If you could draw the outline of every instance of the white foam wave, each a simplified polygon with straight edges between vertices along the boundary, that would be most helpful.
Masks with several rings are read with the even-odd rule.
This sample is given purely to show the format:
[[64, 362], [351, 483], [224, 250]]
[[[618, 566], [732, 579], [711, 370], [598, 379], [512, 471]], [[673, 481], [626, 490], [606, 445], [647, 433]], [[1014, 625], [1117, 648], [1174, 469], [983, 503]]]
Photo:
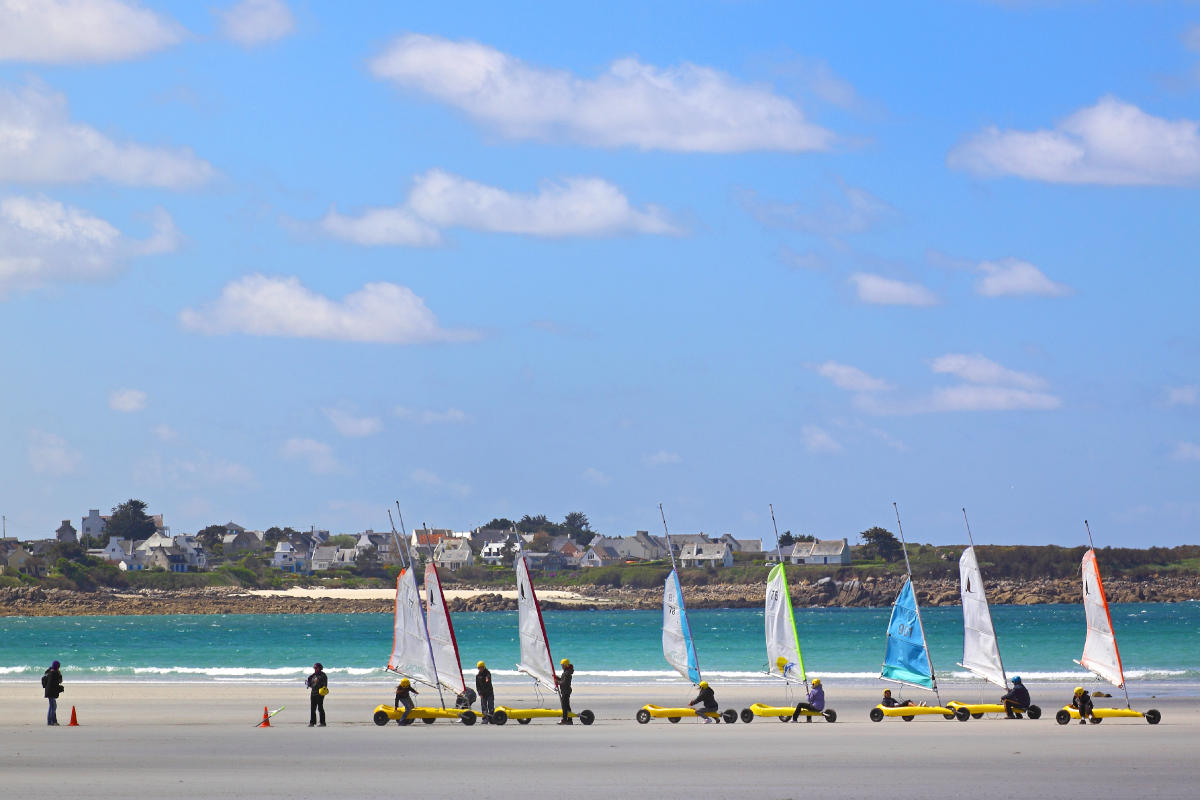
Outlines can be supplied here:
[[0, 675], [13, 674], [17, 674], [34, 671], [33, 667], [26, 665], [17, 665], [19, 666], [4, 667], [0, 667]]

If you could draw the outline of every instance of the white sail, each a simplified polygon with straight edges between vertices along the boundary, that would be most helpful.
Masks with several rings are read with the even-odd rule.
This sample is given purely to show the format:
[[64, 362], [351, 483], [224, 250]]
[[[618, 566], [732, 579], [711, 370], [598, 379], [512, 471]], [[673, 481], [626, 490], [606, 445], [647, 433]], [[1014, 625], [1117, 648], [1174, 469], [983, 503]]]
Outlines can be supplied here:
[[963, 658], [959, 665], [980, 677], [1003, 688], [1007, 688], [1007, 680], [978, 563], [973, 546], [965, 549], [960, 559], [960, 587], [964, 624], [964, 647]]
[[437, 684], [437, 674], [433, 661], [425, 626], [425, 621], [414, 571], [410, 568], [405, 570], [398, 576], [395, 607], [393, 648], [388, 664], [388, 668], [432, 686]]
[[806, 681], [805, 670], [799, 647], [793, 612], [783, 563], [772, 568], [769, 574], [766, 589], [764, 612], [766, 648], [768, 660], [768, 672], [786, 679]]
[[1124, 675], [1107, 601], [1098, 567], [1094, 550], [1088, 549], [1082, 560], [1082, 575], [1083, 597], [1087, 629], [1083, 654], [1077, 663], [1119, 688], [1124, 686]]
[[682, 592], [677, 573], [673, 568], [666, 580], [664, 590], [663, 643], [664, 655], [668, 663], [684, 677], [697, 685], [700, 680], [699, 667], [683, 601]]
[[435, 565], [431, 562], [426, 565], [425, 576], [426, 616], [431, 650], [438, 678], [442, 685], [457, 695], [463, 693], [466, 687], [461, 668], [458, 649], [451, 620]]
[[520, 655], [518, 670], [526, 673], [551, 690], [557, 690], [558, 680], [550, 652], [540, 609], [532, 583], [524, 555], [517, 556], [515, 565], [517, 578]]

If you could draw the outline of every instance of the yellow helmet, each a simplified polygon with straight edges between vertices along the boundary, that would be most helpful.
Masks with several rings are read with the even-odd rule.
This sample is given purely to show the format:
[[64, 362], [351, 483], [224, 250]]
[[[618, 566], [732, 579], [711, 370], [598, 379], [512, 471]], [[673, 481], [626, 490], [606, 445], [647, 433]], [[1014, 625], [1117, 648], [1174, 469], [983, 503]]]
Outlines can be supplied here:
[[709, 683], [706, 681], [702, 680], [698, 685], [700, 689], [704, 689], [709, 688]]
[[484, 669], [485, 667], [485, 662], [481, 660], [477, 662], [477, 665], [476, 665], [478, 669]]
[[322, 687], [318, 690], [318, 694], [323, 697], [329, 695], [329, 689], [326, 687]]
[[407, 688], [411, 686], [410, 680], [407, 678], [401, 679], [400, 685], [405, 688]]
[[776, 661], [776, 667], [782, 672], [788, 664], [788, 659], [784, 656], [779, 656]]
[[1074, 690], [1074, 695], [1079, 695], [1083, 693], [1085, 688], [1081, 687], [1076, 687]]
[[569, 660], [566, 658], [564, 658], [560, 660], [560, 665], [562, 666], [566, 666], [570, 664]]
[[813, 687], [820, 686], [822, 681], [818, 678], [814, 678], [812, 682]]

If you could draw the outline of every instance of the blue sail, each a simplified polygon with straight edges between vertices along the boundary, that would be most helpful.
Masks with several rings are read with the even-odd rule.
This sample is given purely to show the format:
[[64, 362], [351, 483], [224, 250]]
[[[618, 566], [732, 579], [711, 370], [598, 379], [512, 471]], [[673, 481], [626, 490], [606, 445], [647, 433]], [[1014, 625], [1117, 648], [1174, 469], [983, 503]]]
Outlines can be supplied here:
[[676, 572], [672, 570], [665, 581], [664, 590], [663, 641], [664, 656], [670, 665], [694, 684], [698, 684], [701, 679], [699, 666], [690, 628], [688, 624], [681, 586]]
[[935, 690], [935, 684], [911, 580], [907, 580], [893, 606], [887, 633], [887, 644], [881, 678]]

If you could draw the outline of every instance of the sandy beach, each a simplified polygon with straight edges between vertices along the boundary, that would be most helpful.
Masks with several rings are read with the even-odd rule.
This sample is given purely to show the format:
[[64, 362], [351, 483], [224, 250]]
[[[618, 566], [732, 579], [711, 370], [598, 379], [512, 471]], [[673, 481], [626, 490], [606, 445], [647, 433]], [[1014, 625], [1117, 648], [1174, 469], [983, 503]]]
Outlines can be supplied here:
[[[73, 704], [78, 708], [81, 728], [44, 726], [45, 702], [36, 683], [0, 683], [0, 762], [7, 796], [26, 798], [277, 798], [389, 798], [419, 790], [470, 798], [731, 797], [784, 798], [818, 794], [840, 798], [921, 798], [964, 793], [983, 798], [1143, 797], [1192, 798], [1200, 771], [1194, 756], [1200, 732], [1200, 698], [1135, 698], [1134, 707], [1162, 710], [1164, 720], [1155, 728], [1140, 720], [1109, 720], [1101, 725], [1056, 725], [1050, 700], [1070, 692], [1068, 687], [1035, 687], [1035, 698], [1049, 713], [1037, 722], [985, 718], [962, 723], [935, 716], [871, 723], [866, 716], [878, 690], [829, 688], [830, 706], [839, 712], [838, 722], [787, 725], [766, 719], [726, 726], [658, 720], [639, 726], [632, 717], [642, 703], [674, 704], [689, 699], [686, 685], [577, 687], [574, 707], [597, 713], [595, 725], [564, 728], [547, 721], [501, 727], [447, 723], [378, 727], [369, 720], [375, 704], [391, 701], [387, 689], [334, 684], [327, 700], [329, 728], [307, 728], [307, 691], [297, 685], [70, 683], [69, 675], [59, 714], [64, 726]], [[718, 691], [722, 705], [738, 708], [760, 700], [777, 701], [777, 689], [743, 687]], [[498, 703], [533, 705], [527, 688], [500, 686]], [[264, 707], [286, 706], [268, 730], [255, 728]]]

